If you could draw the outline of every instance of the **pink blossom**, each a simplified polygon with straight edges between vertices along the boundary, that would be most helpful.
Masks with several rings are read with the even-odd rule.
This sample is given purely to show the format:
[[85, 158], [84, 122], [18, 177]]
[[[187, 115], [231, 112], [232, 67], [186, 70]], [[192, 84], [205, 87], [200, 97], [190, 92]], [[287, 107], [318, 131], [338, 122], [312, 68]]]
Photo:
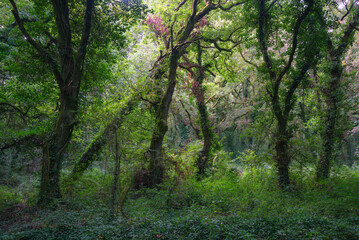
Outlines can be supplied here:
[[146, 23], [154, 33], [155, 33], [156, 37], [164, 36], [169, 34], [168, 27], [165, 27], [162, 22], [162, 20], [159, 16], [151, 14], [149, 14], [147, 18]]

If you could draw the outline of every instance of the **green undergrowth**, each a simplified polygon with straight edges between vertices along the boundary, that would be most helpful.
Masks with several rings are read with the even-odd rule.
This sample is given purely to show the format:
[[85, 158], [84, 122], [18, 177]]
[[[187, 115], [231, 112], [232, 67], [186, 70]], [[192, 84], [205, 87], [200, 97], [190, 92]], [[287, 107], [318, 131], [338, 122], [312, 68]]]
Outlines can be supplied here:
[[[128, 218], [119, 215], [110, 222], [108, 206], [111, 178], [96, 170], [86, 173], [76, 186], [71, 196], [65, 196], [63, 200], [55, 203], [54, 210], [46, 210], [28, 206], [8, 208], [7, 218], [1, 217], [1, 239], [359, 239], [359, 171], [345, 168], [336, 172], [332, 178], [326, 182], [316, 183], [311, 173], [305, 174], [301, 172], [292, 171], [292, 185], [285, 191], [279, 190], [275, 173], [271, 169], [253, 168], [240, 172], [235, 170], [224, 173], [215, 173], [200, 182], [192, 178], [185, 179], [169, 179], [157, 189], [145, 189], [129, 192], [124, 210]], [[5, 188], [0, 190], [10, 194]], [[1, 198], [13, 198], [9, 195]]]

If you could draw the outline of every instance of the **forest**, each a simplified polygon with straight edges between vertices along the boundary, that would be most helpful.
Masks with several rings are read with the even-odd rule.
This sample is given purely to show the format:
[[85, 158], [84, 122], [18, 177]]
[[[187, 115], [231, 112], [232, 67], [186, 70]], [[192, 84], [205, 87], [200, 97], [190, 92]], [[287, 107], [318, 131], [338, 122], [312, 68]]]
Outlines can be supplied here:
[[0, 0], [0, 239], [293, 239], [359, 239], [359, 0], [28, 0]]

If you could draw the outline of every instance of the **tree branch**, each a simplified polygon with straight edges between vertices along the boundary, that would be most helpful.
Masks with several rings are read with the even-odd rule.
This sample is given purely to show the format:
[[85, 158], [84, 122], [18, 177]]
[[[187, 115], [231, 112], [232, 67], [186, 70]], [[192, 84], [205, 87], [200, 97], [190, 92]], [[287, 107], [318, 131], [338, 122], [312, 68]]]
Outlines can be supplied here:
[[183, 103], [180, 99], [180, 102], [187, 115], [188, 116], [190, 125], [195, 132], [195, 133], [197, 137], [197, 138], [201, 139], [200, 134], [200, 130], [193, 125], [192, 119], [190, 114], [186, 108], [185, 108]]
[[36, 135], [29, 135], [22, 138], [13, 140], [12, 140], [7, 143], [3, 143], [1, 147], [0, 146], [0, 151], [2, 151], [6, 149], [8, 149], [20, 144], [24, 144], [29, 142], [34, 143], [37, 145], [41, 146], [45, 143], [39, 139], [40, 136]]
[[308, 2], [308, 6], [297, 20], [294, 29], [293, 34], [292, 47], [290, 55], [287, 63], [283, 70], [281, 71], [277, 79], [277, 81], [279, 81], [280, 82], [283, 77], [288, 71], [289, 70], [294, 59], [294, 56], [297, 48], [298, 40], [298, 36], [299, 30], [303, 21], [307, 17], [310, 12], [313, 5], [314, 5], [314, 1], [312, 0], [308, 0], [305, 2]]
[[258, 68], [258, 65], [246, 59], [243, 54], [241, 50], [240, 49], [238, 50], [241, 56], [244, 61], [245, 62], [257, 68]]
[[25, 37], [25, 40], [31, 44], [37, 50], [40, 55], [50, 66], [52, 70], [59, 85], [62, 86], [62, 79], [60, 73], [58, 69], [57, 63], [51, 56], [42, 46], [42, 45], [34, 40], [26, 30], [21, 19], [20, 18], [18, 10], [16, 4], [13, 0], [9, 0], [13, 8], [12, 12], [14, 16], [15, 20], [18, 25], [20, 30]]
[[81, 77], [84, 59], [85, 59], [87, 45], [90, 34], [91, 24], [92, 14], [94, 6], [94, 0], [87, 0], [86, 3], [86, 7], [84, 20], [84, 24], [80, 45], [75, 60], [74, 71], [75, 71], [74, 75], [78, 77], [80, 79]]
[[24, 116], [28, 118], [31, 118], [26, 114], [28, 113], [23, 112], [21, 109], [16, 106], [6, 102], [2, 102], [1, 101], [0, 106], [7, 106], [12, 108], [18, 112], [23, 116]]
[[184, 0], [176, 7], [175, 11], [178, 11], [187, 1], [188, 0]]
[[217, 4], [218, 8], [224, 11], [227, 11], [231, 9], [236, 6], [246, 3], [248, 1], [242, 1], [244, 2], [239, 2], [229, 5], [225, 7], [223, 6], [219, 3], [218, 2], [218, 6]]
[[259, 20], [258, 37], [260, 45], [260, 49], [262, 53], [264, 62], [270, 75], [271, 79], [276, 79], [276, 75], [274, 71], [273, 70], [273, 65], [272, 61], [269, 56], [268, 51], [268, 47], [266, 41], [265, 33], [264, 31], [265, 19], [265, 15], [261, 14], [264, 12], [265, 12], [265, 0], [260, 0], [259, 7]]

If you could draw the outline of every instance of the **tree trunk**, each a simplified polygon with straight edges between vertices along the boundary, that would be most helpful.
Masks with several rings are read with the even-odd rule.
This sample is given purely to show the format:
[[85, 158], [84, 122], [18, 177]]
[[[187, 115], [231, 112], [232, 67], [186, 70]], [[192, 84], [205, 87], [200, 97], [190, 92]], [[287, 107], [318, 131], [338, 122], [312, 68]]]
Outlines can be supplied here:
[[323, 135], [323, 153], [317, 164], [316, 174], [317, 180], [329, 179], [331, 163], [333, 156], [333, 151], [335, 143], [335, 128], [338, 116], [338, 104], [341, 96], [340, 89], [340, 81], [343, 70], [342, 61], [344, 55], [350, 45], [354, 41], [353, 35], [359, 24], [359, 11], [358, 7], [354, 5], [352, 20], [348, 24], [346, 28], [338, 42], [340, 44], [335, 48], [331, 38], [328, 33], [327, 48], [329, 52], [329, 58], [328, 60], [330, 65], [329, 80], [329, 85], [325, 92], [327, 98], [326, 101], [326, 108], [325, 127]]
[[203, 141], [204, 141], [202, 150], [199, 153], [198, 159], [197, 162], [198, 174], [202, 176], [205, 172], [205, 171], [208, 161], [210, 157], [210, 153], [212, 144], [213, 133], [209, 123], [208, 115], [205, 103], [202, 101], [200, 102], [199, 103], [197, 99], [197, 105], [199, 113], [201, 129], [203, 136]]
[[340, 62], [333, 62], [334, 65], [330, 73], [331, 80], [329, 86], [327, 94], [326, 107], [325, 127], [323, 135], [323, 154], [321, 155], [317, 164], [316, 174], [317, 180], [321, 180], [329, 178], [330, 174], [331, 163], [333, 159], [333, 151], [335, 143], [335, 137], [336, 122], [338, 115], [338, 104], [339, 98], [340, 80], [342, 72], [342, 67]]
[[[207, 4], [202, 10], [197, 9], [201, 1], [194, 0], [192, 4], [192, 12], [183, 28], [179, 31], [174, 40], [173, 30], [171, 26], [171, 33], [165, 43], [165, 48], [168, 53], [170, 53], [170, 58], [168, 80], [167, 88], [165, 94], [161, 98], [158, 105], [155, 109], [156, 117], [154, 129], [149, 150], [150, 160], [150, 164], [149, 168], [151, 180], [151, 185], [152, 187], [162, 182], [164, 174], [163, 154], [162, 143], [163, 145], [163, 140], [168, 128], [167, 121], [169, 110], [176, 84], [176, 75], [179, 59], [183, 56], [184, 52], [190, 41], [187, 41], [192, 37], [191, 35], [197, 23], [212, 11], [221, 7], [220, 4], [215, 5], [211, 2]], [[228, 10], [237, 5], [238, 4], [229, 4], [227, 8]], [[158, 70], [164, 66], [159, 66]]]
[[205, 102], [204, 94], [204, 90], [202, 86], [205, 75], [204, 71], [202, 68], [202, 50], [200, 45], [198, 43], [198, 53], [197, 62], [199, 67], [198, 71], [198, 75], [195, 79], [196, 83], [193, 87], [193, 91], [195, 95], [197, 104], [197, 108], [199, 113], [199, 117], [201, 129], [203, 137], [203, 147], [198, 156], [197, 163], [198, 173], [197, 171], [198, 176], [204, 175], [208, 161], [210, 157], [210, 153], [212, 144], [213, 132], [211, 128], [209, 119], [208, 118], [208, 114]]
[[275, 158], [278, 171], [278, 178], [279, 184], [282, 189], [288, 186], [290, 182], [289, 179], [289, 170], [290, 158], [288, 154], [288, 138], [289, 140], [288, 134], [286, 130], [286, 123], [280, 123], [283, 125], [278, 125], [277, 135], [276, 142], [275, 146], [276, 154]]
[[159, 105], [155, 109], [156, 117], [154, 130], [152, 135], [151, 142], [149, 150], [150, 158], [150, 164], [149, 168], [151, 181], [151, 187], [152, 187], [162, 182], [164, 174], [163, 153], [163, 143], [164, 137], [168, 129], [167, 121], [168, 117], [169, 109], [176, 84], [176, 74], [178, 65], [178, 61], [181, 56], [178, 49], [173, 49], [170, 58], [170, 64], [168, 82], [168, 86], [164, 96], [161, 99]]
[[348, 138], [345, 146], [346, 154], [347, 158], [346, 156], [346, 162], [349, 167], [352, 167], [354, 162], [353, 159], [353, 147], [351, 141], [351, 136], [348, 136]]
[[60, 177], [60, 172], [64, 155], [63, 153], [71, 137], [76, 120], [76, 113], [78, 106], [76, 97], [69, 95], [64, 96], [63, 92], [61, 98], [62, 96], [58, 119], [54, 130], [49, 138], [49, 143], [45, 146], [49, 149], [45, 150], [48, 154], [46, 154], [43, 158], [41, 181], [40, 189], [39, 202], [40, 205], [45, 205], [49, 203], [53, 200], [57, 198], [61, 198], [60, 185], [59, 187]]
[[114, 177], [113, 181], [111, 194], [110, 209], [110, 220], [114, 219], [118, 201], [119, 197], [120, 189], [121, 188], [120, 183], [120, 167], [121, 167], [120, 163], [119, 149], [118, 142], [117, 129], [115, 129], [115, 135], [114, 133], [115, 143], [115, 162]]
[[60, 107], [58, 117], [54, 128], [49, 137], [49, 142], [46, 146], [48, 147], [47, 153], [43, 158], [41, 181], [38, 205], [45, 205], [57, 198], [61, 198], [60, 185], [60, 173], [64, 156], [64, 151], [71, 138], [74, 127], [77, 122], [78, 98], [80, 89], [84, 59], [86, 54], [86, 48], [90, 33], [92, 12], [94, 4], [94, 0], [87, 0], [85, 14], [85, 23], [83, 29], [80, 46], [75, 57], [72, 42], [71, 29], [69, 21], [69, 11], [67, 1], [53, 0], [52, 2], [58, 33], [58, 50], [61, 69], [57, 67], [57, 63], [50, 56], [41, 46], [37, 46], [36, 43], [32, 43], [38, 50], [41, 54], [45, 55], [45, 60], [49, 63], [52, 68], [60, 89]]
[[84, 152], [76, 163], [69, 177], [69, 181], [72, 182], [78, 180], [81, 176], [96, 159], [96, 157], [100, 151], [103, 147], [103, 146], [107, 144], [107, 136], [111, 134], [115, 129], [120, 127], [125, 116], [131, 113], [132, 111], [138, 104], [137, 95], [136, 97], [129, 99], [125, 107], [121, 110], [117, 117], [109, 124], [105, 128], [102, 133], [99, 134], [86, 149], [86, 151]]

